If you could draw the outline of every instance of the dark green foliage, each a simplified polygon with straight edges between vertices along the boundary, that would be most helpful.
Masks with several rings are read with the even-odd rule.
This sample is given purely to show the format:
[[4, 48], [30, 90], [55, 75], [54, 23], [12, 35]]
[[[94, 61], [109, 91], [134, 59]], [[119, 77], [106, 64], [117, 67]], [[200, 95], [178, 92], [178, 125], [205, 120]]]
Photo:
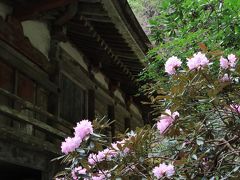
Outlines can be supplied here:
[[[170, 57], [174, 55], [180, 58], [186, 58], [193, 54], [193, 52], [199, 51], [199, 42], [206, 44], [210, 50], [223, 50], [226, 54], [230, 52], [240, 56], [240, 15], [239, 11], [240, 7], [240, 0], [197, 0], [199, 1], [191, 0], [162, 0], [154, 7], [157, 7], [153, 17], [149, 19], [150, 31], [151, 32], [150, 37], [152, 41], [155, 45], [153, 49], [150, 50], [146, 59], [148, 66], [141, 75], [140, 80], [157, 80], [165, 74], [161, 67], [166, 61]], [[137, 4], [141, 4], [141, 10], [144, 10], [142, 6], [144, 6], [143, 2], [139, 0]], [[133, 6], [137, 9], [140, 5], [138, 6]]]

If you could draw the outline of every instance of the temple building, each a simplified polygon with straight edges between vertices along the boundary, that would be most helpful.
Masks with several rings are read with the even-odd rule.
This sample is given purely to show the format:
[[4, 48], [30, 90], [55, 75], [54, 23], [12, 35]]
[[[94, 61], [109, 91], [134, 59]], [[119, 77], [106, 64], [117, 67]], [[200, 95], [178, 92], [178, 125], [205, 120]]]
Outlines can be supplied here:
[[142, 95], [136, 96], [140, 85], [137, 79], [139, 74], [145, 66], [143, 60], [150, 44], [148, 39], [134, 15], [126, 0], [0, 0], [0, 173], [0, 179], [15, 180], [48, 180], [52, 178], [57, 168], [54, 163], [50, 163], [51, 159], [61, 154], [60, 145], [64, 138], [71, 135], [73, 126], [79, 121], [83, 119], [91, 120], [104, 117], [115, 121], [109, 130], [108, 135], [114, 137], [116, 133], [144, 125], [148, 120], [149, 108], [142, 104], [147, 99]]

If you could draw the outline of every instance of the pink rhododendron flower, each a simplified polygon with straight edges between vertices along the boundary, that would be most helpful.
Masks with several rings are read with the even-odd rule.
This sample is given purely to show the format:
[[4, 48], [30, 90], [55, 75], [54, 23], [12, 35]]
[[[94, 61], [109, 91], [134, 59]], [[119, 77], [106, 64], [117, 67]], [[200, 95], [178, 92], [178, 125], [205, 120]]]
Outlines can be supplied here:
[[105, 155], [106, 159], [110, 159], [117, 156], [118, 152], [114, 150], [107, 148], [103, 150], [103, 152]]
[[230, 104], [230, 109], [234, 112], [240, 113], [240, 105], [236, 104], [232, 104], [231, 106]]
[[130, 152], [130, 148], [126, 147], [125, 147], [123, 151], [126, 155], [127, 154]]
[[88, 157], [88, 162], [90, 165], [94, 165], [98, 162], [97, 157], [97, 155], [93, 153], [91, 153]]
[[83, 121], [80, 121], [74, 129], [75, 129], [75, 135], [76, 137], [80, 137], [83, 140], [89, 135], [93, 133], [93, 129], [92, 124], [90, 121], [86, 120], [81, 120]]
[[78, 175], [86, 175], [86, 171], [88, 171], [86, 169], [81, 167], [81, 166], [74, 168], [71, 173], [72, 175], [73, 180], [78, 180]]
[[205, 55], [206, 54], [203, 54], [200, 52], [196, 53], [195, 53], [192, 58], [188, 59], [187, 66], [188, 66], [190, 70], [199, 69], [204, 67], [208, 65], [209, 63], [209, 61]]
[[68, 138], [67, 137], [63, 143], [62, 141], [61, 150], [64, 154], [67, 154], [74, 151], [75, 149], [79, 147], [82, 141], [82, 139], [78, 137], [72, 137], [74, 138], [69, 137]]
[[237, 59], [235, 55], [234, 54], [230, 54], [229, 56], [228, 54], [228, 58], [230, 66], [230, 67], [234, 68], [236, 65], [236, 61]]
[[95, 165], [95, 164], [103, 161], [107, 158], [105, 152], [103, 151], [99, 151], [98, 154], [91, 153], [88, 158], [88, 163], [91, 165]]
[[101, 162], [105, 160], [109, 160], [114, 157], [117, 157], [115, 156], [119, 153], [115, 150], [113, 150], [111, 149], [107, 148], [102, 151], [100, 151], [96, 154], [93, 154], [93, 153], [89, 155], [88, 159], [88, 163], [91, 165], [95, 165], [97, 163]]
[[227, 82], [231, 81], [231, 79], [228, 74], [224, 74], [224, 76], [219, 80], [222, 82]]
[[160, 120], [157, 124], [157, 127], [160, 132], [160, 134], [163, 134], [167, 128], [171, 125], [171, 122], [166, 119], [162, 119], [164, 120]]
[[160, 132], [160, 134], [163, 134], [166, 130], [173, 122], [178, 116], [179, 118], [179, 113], [177, 111], [173, 113], [170, 113], [172, 112], [168, 109], [164, 112], [169, 115], [162, 115], [161, 114], [160, 119], [157, 123], [157, 127]]
[[106, 156], [104, 152], [103, 151], [99, 151], [97, 155], [97, 161], [100, 162], [106, 159]]
[[125, 145], [126, 141], [124, 138], [122, 141], [118, 141], [114, 143], [111, 144], [111, 145], [114, 151], [115, 150], [118, 154], [118, 152], [121, 153], [121, 150], [124, 154], [124, 155], [128, 154], [130, 151], [131, 150], [127, 147], [124, 147], [124, 149], [120, 150], [118, 146], [121, 145], [122, 149], [124, 145]]
[[181, 66], [182, 63], [180, 59], [179, 59], [175, 56], [171, 56], [173, 57], [170, 57], [167, 61], [165, 65], [165, 72], [166, 72], [171, 75], [175, 74], [176, 72], [176, 68]]
[[92, 177], [92, 180], [105, 180], [110, 179], [111, 175], [109, 171], [99, 171], [99, 173], [95, 176]]
[[[124, 145], [126, 146], [125, 143], [126, 145], [126, 140], [124, 139], [121, 141], [117, 141], [118, 144], [121, 144], [122, 148]], [[124, 147], [123, 152], [124, 154], [128, 154], [130, 151], [131, 150], [127, 147]]]
[[220, 59], [220, 66], [221, 68], [227, 70], [225, 69], [234, 68], [236, 66], [237, 60], [236, 56], [233, 54], [229, 54], [227, 59], [222, 57]]
[[229, 64], [228, 60], [222, 57], [220, 59], [220, 67], [223, 69], [228, 69], [229, 68]]
[[170, 176], [174, 175], [175, 172], [174, 167], [173, 165], [167, 165], [164, 163], [161, 164], [153, 169], [153, 171], [152, 171], [155, 177], [157, 177], [159, 179], [163, 177], [163, 176], [172, 177]]

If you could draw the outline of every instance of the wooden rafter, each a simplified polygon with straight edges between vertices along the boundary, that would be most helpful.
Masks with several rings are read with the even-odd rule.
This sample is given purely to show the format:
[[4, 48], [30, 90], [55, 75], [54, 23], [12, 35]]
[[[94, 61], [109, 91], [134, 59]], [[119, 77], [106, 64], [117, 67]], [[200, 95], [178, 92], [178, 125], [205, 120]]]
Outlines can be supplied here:
[[119, 64], [123, 71], [125, 73], [129, 76], [131, 80], [134, 80], [135, 79], [132, 75], [128, 68], [126, 68], [124, 64], [120, 61], [119, 60], [117, 56], [116, 56], [112, 50], [108, 45], [95, 30], [94, 28], [88, 20], [86, 20], [84, 16], [80, 16], [80, 21], [83, 21], [84, 22], [84, 26], [89, 28], [89, 32], [93, 33], [95, 35], [93, 35], [96, 40], [99, 41], [99, 42], [101, 46], [102, 47], [107, 50], [108, 53], [112, 59], [114, 63], [115, 63]]
[[39, 1], [30, 3], [23, 4], [22, 6], [15, 6], [13, 11], [13, 15], [19, 19], [20, 20], [25, 20], [29, 19], [38, 14], [43, 12], [48, 11], [52, 9], [54, 9], [65, 6], [74, 2], [77, 2], [77, 0], [43, 0]]

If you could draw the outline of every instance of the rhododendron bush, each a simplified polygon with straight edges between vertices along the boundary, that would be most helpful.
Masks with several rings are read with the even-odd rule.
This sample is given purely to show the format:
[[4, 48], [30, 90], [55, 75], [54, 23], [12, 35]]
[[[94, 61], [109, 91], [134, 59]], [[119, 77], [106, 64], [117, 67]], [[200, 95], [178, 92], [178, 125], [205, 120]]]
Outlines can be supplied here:
[[125, 178], [130, 177], [152, 179], [240, 179], [240, 173], [240, 85], [239, 80], [240, 68], [237, 57], [233, 54], [224, 55], [221, 51], [210, 52], [203, 47], [202, 52], [197, 52], [184, 60], [174, 56], [166, 60], [165, 67], [166, 76], [159, 82], [153, 86], [149, 83], [145, 93], [149, 96], [154, 106], [154, 114], [158, 118], [152, 119], [152, 124], [118, 136], [119, 140], [111, 143], [109, 139], [101, 133], [107, 128], [108, 124], [101, 121], [90, 122], [86, 120], [80, 121], [74, 129], [73, 137], [66, 138], [61, 147], [64, 156], [59, 158], [66, 165], [66, 169], [57, 175], [57, 179], [114, 179], [118, 177]]

